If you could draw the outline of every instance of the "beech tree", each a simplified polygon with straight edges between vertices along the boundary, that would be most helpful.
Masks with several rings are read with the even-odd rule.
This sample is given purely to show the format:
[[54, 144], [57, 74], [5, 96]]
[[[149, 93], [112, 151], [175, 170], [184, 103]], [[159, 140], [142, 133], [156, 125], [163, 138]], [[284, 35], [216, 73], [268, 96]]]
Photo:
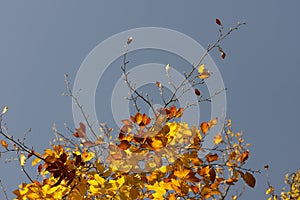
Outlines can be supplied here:
[[[220, 121], [217, 116], [207, 121], [203, 121], [199, 127], [180, 121], [187, 107], [177, 107], [176, 103], [187, 90], [180, 90], [187, 82], [192, 83], [188, 90], [193, 90], [199, 102], [210, 102], [213, 96], [204, 97], [201, 92], [201, 88], [211, 75], [203, 62], [204, 58], [213, 50], [220, 51], [220, 59], [226, 59], [226, 54], [220, 44], [223, 40], [245, 23], [239, 23], [233, 28], [225, 30], [220, 20], [216, 19], [219, 35], [215, 42], [208, 46], [204, 55], [199, 59], [199, 63], [192, 66], [182, 83], [175, 85], [174, 93], [168, 96], [164, 93], [164, 87], [159, 80], [155, 83], [164, 103], [160, 109], [155, 109], [150, 98], [136, 89], [128, 71], [127, 49], [134, 38], [129, 37], [126, 43], [121, 69], [124, 81], [130, 91], [128, 99], [132, 104], [137, 112], [122, 121], [123, 126], [118, 130], [114, 130], [104, 123], [99, 124], [99, 130], [94, 129], [77, 97], [72, 91], [70, 84], [69, 77], [65, 76], [67, 91], [64, 95], [73, 99], [80, 109], [85, 121], [81, 122], [75, 130], [69, 129], [64, 134], [54, 128], [55, 139], [50, 147], [42, 152], [38, 152], [32, 147], [27, 146], [24, 140], [15, 138], [9, 134], [2, 120], [9, 108], [5, 107], [0, 115], [2, 154], [14, 152], [17, 156], [21, 168], [28, 179], [22, 183], [13, 191], [16, 199], [66, 199], [70, 200], [85, 199], [207, 199], [237, 199], [242, 196], [243, 191], [239, 191], [233, 195], [228, 192], [234, 188], [236, 183], [241, 181], [253, 189], [256, 183], [255, 174], [261, 171], [252, 169], [246, 165], [248, 159], [250, 155], [249, 144], [244, 141], [242, 133], [234, 131], [231, 120]], [[281, 194], [282, 199], [299, 199], [299, 171], [287, 177], [286, 181], [290, 186], [291, 190]], [[211, 130], [217, 123], [222, 123], [223, 130], [214, 137], [214, 147], [209, 149], [202, 146]], [[142, 112], [139, 104], [140, 100], [154, 112], [153, 118]], [[278, 198], [268, 180], [268, 187], [266, 193], [272, 199]], [[26, 171], [27, 166], [36, 168], [38, 176], [35, 178]], [[165, 68], [167, 78], [171, 79], [168, 71], [173, 67], [168, 64]], [[87, 129], [92, 133], [93, 139], [87, 137]], [[114, 132], [118, 137], [112, 137]], [[7, 199], [6, 191], [2, 189]]]

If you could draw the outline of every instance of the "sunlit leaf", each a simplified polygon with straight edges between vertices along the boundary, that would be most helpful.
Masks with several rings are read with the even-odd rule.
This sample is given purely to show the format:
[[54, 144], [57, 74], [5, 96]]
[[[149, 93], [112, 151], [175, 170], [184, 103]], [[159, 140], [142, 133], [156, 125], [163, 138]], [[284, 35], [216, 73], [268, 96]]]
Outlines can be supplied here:
[[210, 153], [206, 155], [206, 160], [210, 163], [214, 161], [218, 160], [218, 155], [216, 154], [212, 154]]
[[180, 169], [182, 168], [179, 169], [174, 172], [174, 175], [181, 179], [184, 178], [189, 174], [190, 170], [188, 169]]
[[207, 122], [202, 122], [200, 126], [200, 128], [203, 134], [206, 134], [209, 130], [209, 126]]
[[123, 150], [127, 150], [131, 145], [127, 140], [122, 140], [118, 146], [120, 148]]
[[210, 73], [206, 68], [205, 70], [205, 65], [203, 64], [198, 68], [199, 78], [202, 79], [206, 79], [210, 77]]
[[24, 166], [26, 161], [26, 157], [23, 153], [21, 154], [20, 155], [20, 165], [23, 166]]
[[32, 166], [34, 166], [42, 160], [39, 158], [35, 158], [32, 162]]
[[1, 114], [3, 115], [4, 114], [8, 111], [8, 106], [5, 106], [3, 109]]
[[1, 140], [0, 142], [3, 147], [7, 149], [8, 149], [8, 145], [6, 141], [5, 140]]
[[248, 158], [250, 153], [248, 152], [250, 151], [247, 151], [243, 152], [243, 153], [241, 157], [241, 162], [245, 162]]
[[222, 142], [223, 142], [223, 141], [222, 137], [220, 133], [219, 133], [214, 137], [214, 141], [215, 145], [217, 145]]

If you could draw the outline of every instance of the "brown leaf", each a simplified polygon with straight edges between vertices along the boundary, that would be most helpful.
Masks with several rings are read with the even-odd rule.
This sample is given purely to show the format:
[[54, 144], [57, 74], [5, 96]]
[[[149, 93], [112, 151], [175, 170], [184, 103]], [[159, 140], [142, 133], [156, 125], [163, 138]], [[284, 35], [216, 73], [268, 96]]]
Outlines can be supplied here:
[[226, 55], [227, 54], [223, 51], [221, 51], [221, 55], [222, 59], [225, 59]]
[[216, 177], [216, 173], [214, 169], [212, 167], [209, 172], [211, 182], [213, 183], [214, 182]]
[[248, 172], [246, 172], [243, 177], [242, 177], [244, 181], [245, 181], [247, 185], [253, 188], [255, 187], [256, 180], [253, 175]]
[[39, 164], [37, 170], [38, 168], [38, 172], [41, 173], [43, 167], [42, 164]]
[[131, 145], [127, 140], [122, 140], [120, 144], [117, 146], [123, 150], [127, 150]]
[[75, 130], [77, 131], [73, 134], [75, 137], [84, 138], [85, 140], [86, 136], [86, 127], [84, 123], [80, 122], [80, 127]]
[[218, 160], [218, 155], [216, 154], [212, 154], [210, 153], [206, 155], [206, 160], [210, 163], [214, 161]]
[[196, 87], [195, 91], [194, 91], [197, 96], [200, 96], [202, 94], [200, 92]]
[[222, 25], [221, 21], [217, 18], [216, 17], [216, 22], [219, 26], [223, 26]]

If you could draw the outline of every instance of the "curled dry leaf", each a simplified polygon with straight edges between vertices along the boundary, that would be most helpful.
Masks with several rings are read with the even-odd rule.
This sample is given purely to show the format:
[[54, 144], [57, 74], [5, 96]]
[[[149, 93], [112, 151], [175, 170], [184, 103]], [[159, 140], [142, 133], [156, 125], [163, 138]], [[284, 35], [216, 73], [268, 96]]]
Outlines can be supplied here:
[[223, 51], [221, 51], [221, 55], [222, 59], [225, 59], [226, 55], [227, 54]]
[[127, 40], [127, 43], [128, 45], [133, 41], [133, 37], [129, 37]]
[[200, 92], [196, 87], [195, 91], [194, 91], [197, 96], [200, 96], [202, 94]]
[[80, 127], [76, 129], [76, 131], [73, 135], [76, 137], [85, 139], [86, 137], [86, 127], [84, 123], [80, 122]]
[[223, 26], [222, 25], [221, 21], [217, 18], [216, 19], [216, 24], [218, 24], [219, 26]]

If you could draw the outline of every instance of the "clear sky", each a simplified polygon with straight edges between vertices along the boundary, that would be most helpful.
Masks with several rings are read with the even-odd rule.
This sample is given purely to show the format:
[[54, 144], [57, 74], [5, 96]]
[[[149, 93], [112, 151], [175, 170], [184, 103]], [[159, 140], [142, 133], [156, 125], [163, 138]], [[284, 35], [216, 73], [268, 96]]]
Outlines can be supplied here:
[[[221, 73], [225, 84], [228, 89], [227, 93], [228, 117], [232, 119], [235, 131], [243, 131], [246, 140], [251, 144], [251, 154], [247, 166], [256, 169], [263, 169], [264, 165], [269, 164], [271, 180], [278, 191], [283, 185], [285, 173], [294, 171], [300, 168], [299, 152], [300, 98], [299, 88], [300, 84], [299, 74], [300, 18], [299, 8], [300, 4], [298, 0], [282, 1], [235, 1], [231, 0], [223, 1], [162, 1], [91, 1], [59, 0], [45, 1], [31, 0], [23, 1], [1, 1], [0, 2], [0, 106], [9, 105], [9, 111], [5, 119], [10, 133], [19, 138], [28, 128], [32, 128], [32, 132], [27, 138], [27, 142], [41, 150], [47, 147], [52, 136], [51, 128], [54, 122], [61, 131], [66, 123], [73, 127], [71, 100], [60, 95], [65, 89], [64, 74], [68, 73], [73, 81], [81, 64], [90, 51], [99, 43], [114, 34], [134, 28], [151, 26], [169, 28], [186, 34], [204, 46], [215, 39], [217, 35], [217, 28], [214, 18], [220, 18], [225, 26], [232, 26], [238, 21], [247, 21], [246, 25], [226, 39], [222, 45], [227, 54], [227, 59], [221, 60], [217, 51], [211, 54]], [[8, 192], [16, 188], [19, 183], [27, 180], [15, 163], [4, 163], [5, 158], [0, 159], [0, 175]], [[255, 189], [247, 189], [242, 199], [265, 199], [264, 191], [266, 187], [265, 175], [257, 175], [257, 184]], [[148, 61], [152, 61], [146, 56], [147, 50], [135, 53]], [[97, 114], [102, 116], [101, 107], [108, 107], [97, 101]], [[99, 99], [102, 95], [111, 95], [107, 89], [106, 93], [97, 94]], [[156, 58], [155, 62], [167, 62]]]

